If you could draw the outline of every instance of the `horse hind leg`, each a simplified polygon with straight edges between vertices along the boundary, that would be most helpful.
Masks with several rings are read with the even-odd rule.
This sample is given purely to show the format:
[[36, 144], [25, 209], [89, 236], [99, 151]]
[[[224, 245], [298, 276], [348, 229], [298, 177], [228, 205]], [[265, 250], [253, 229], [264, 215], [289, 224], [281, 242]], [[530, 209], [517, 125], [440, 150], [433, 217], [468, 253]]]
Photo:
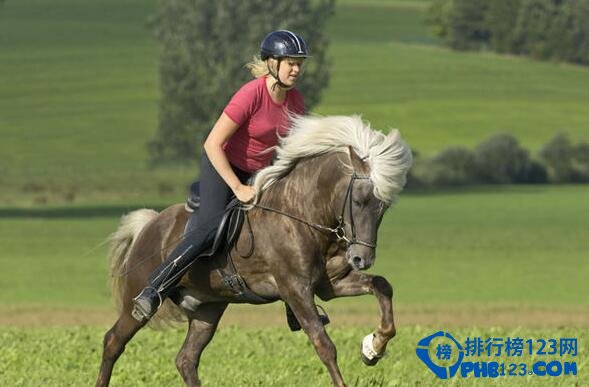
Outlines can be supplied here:
[[227, 306], [227, 303], [208, 303], [200, 305], [194, 312], [187, 312], [189, 320], [188, 324], [189, 328], [184, 342], [176, 358], [176, 366], [186, 385], [189, 386], [200, 386], [200, 381], [198, 375], [198, 367], [203, 350], [211, 340], [217, 328], [219, 322]]
[[145, 324], [137, 322], [129, 313], [123, 312], [115, 324], [104, 336], [102, 360], [100, 369], [96, 384], [97, 387], [108, 386], [110, 381], [111, 376], [114, 365], [117, 360], [124, 351], [126, 345], [132, 338]]

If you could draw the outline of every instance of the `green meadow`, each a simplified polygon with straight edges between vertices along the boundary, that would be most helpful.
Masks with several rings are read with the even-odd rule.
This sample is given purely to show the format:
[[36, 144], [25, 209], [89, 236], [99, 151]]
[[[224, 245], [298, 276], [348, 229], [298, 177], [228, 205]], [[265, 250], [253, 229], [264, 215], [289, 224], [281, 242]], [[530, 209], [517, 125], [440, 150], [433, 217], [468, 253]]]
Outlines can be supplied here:
[[[103, 333], [113, 321], [108, 290], [105, 237], [116, 229], [120, 215], [140, 207], [161, 209], [184, 198], [185, 187], [198, 173], [194, 166], [147, 168], [147, 142], [157, 130], [158, 98], [158, 47], [147, 26], [156, 1], [8, 0], [0, 9], [0, 346], [0, 385], [19, 386], [91, 385], [98, 370]], [[357, 357], [361, 338], [374, 328], [378, 315], [373, 296], [323, 302], [333, 321], [328, 330], [338, 347], [340, 366], [350, 386], [437, 385], [440, 381], [414, 356], [418, 340], [438, 330], [446, 330], [463, 340], [469, 337], [579, 338], [578, 375], [553, 378], [533, 376], [479, 380], [482, 385], [587, 385], [587, 328], [589, 319], [587, 243], [589, 186], [487, 186], [425, 192], [404, 192], [396, 206], [387, 213], [379, 232], [378, 260], [370, 272], [384, 275], [393, 283], [398, 333], [387, 355], [376, 368], [366, 368]], [[360, 114], [378, 129], [398, 128], [413, 148], [428, 156], [450, 145], [473, 146], [494, 133], [511, 133], [534, 153], [558, 131], [567, 131], [573, 140], [589, 141], [589, 68], [488, 53], [450, 51], [431, 35], [423, 23], [428, 1], [340, 0], [327, 30], [331, 40], [332, 78], [316, 114]], [[317, 386], [329, 384], [326, 371], [303, 334], [289, 334], [283, 320], [281, 305], [259, 308], [270, 321], [258, 327], [246, 321], [258, 312], [255, 306], [235, 307], [204, 355], [200, 378], [209, 386]], [[185, 330], [173, 329], [165, 332], [141, 331], [114, 368], [113, 385], [181, 385], [173, 363]], [[453, 378], [449, 385], [470, 385], [474, 379]], [[520, 360], [529, 363], [543, 358], [529, 357]], [[80, 323], [68, 321], [72, 312]]]
[[[589, 186], [548, 187], [528, 187], [484, 188], [402, 196], [397, 206], [388, 211], [379, 231], [377, 262], [371, 272], [385, 275], [394, 286], [396, 302], [404, 305], [445, 306], [463, 304], [474, 306], [525, 305], [555, 309], [588, 308], [589, 264], [586, 259], [586, 231], [589, 227], [589, 219], [578, 215], [589, 211]], [[100, 243], [117, 227], [119, 215], [130, 210], [132, 205], [49, 207], [41, 209], [0, 209], [1, 282], [0, 306], [19, 304], [51, 307], [108, 308], [110, 304], [106, 281], [106, 247]], [[333, 305], [371, 311], [375, 303], [370, 296], [333, 301]], [[143, 203], [152, 208], [159, 208], [159, 203]]]
[[[52, 2], [25, 0], [6, 2], [0, 12], [0, 167], [0, 200], [11, 205], [105, 201], [171, 193], [181, 199], [186, 185], [198, 172], [191, 166], [148, 170], [146, 144], [156, 131], [158, 102], [158, 47], [148, 28], [149, 17], [154, 13], [155, 2], [132, 0], [121, 2], [109, 0], [99, 2], [62, 0]], [[347, 1], [338, 4], [335, 16], [329, 21], [328, 32], [331, 39], [332, 81], [315, 113], [324, 114], [361, 114], [378, 129], [399, 128], [414, 148], [426, 155], [456, 144], [472, 146], [494, 133], [508, 132], [518, 137], [527, 148], [536, 151], [558, 131], [567, 131], [574, 140], [589, 140], [587, 105], [589, 98], [589, 68], [486, 53], [453, 52], [440, 45], [423, 24], [427, 2], [413, 1]]]

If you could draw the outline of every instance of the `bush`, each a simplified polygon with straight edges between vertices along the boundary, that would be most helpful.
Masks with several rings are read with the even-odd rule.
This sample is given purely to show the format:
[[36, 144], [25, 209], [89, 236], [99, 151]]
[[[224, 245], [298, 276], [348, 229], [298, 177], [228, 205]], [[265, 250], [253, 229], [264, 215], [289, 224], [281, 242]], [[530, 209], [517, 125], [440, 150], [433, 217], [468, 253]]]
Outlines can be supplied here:
[[589, 143], [580, 143], [574, 147], [573, 152], [573, 167], [578, 171], [579, 181], [577, 182], [589, 182]]
[[589, 143], [587, 143], [583, 142], [583, 143], [578, 144], [574, 147], [573, 151], [573, 155], [574, 159], [578, 162], [580, 166], [587, 167], [589, 167]]
[[549, 181], [555, 183], [589, 182], [589, 144], [583, 143], [573, 146], [570, 141], [567, 135], [563, 133], [558, 133], [540, 150], [539, 155], [544, 162], [548, 170]]
[[435, 157], [427, 162], [426, 168], [424, 172], [424, 179], [428, 185], [437, 186], [455, 186], [466, 185], [474, 183], [476, 174], [475, 163], [475, 156], [472, 151], [461, 147], [450, 147], [441, 152]]
[[543, 184], [548, 183], [548, 176], [547, 171], [544, 165], [539, 161], [531, 159], [528, 167], [525, 172], [525, 177], [522, 183], [535, 184]]
[[478, 177], [482, 183], [498, 184], [521, 183], [527, 183], [531, 163], [528, 151], [522, 148], [516, 138], [507, 134], [503, 134], [494, 136], [478, 145], [475, 150], [475, 162]]
[[544, 162], [547, 168], [549, 177], [549, 181], [556, 183], [561, 183], [570, 182], [573, 178], [573, 169], [572, 165], [573, 153], [573, 148], [567, 135], [563, 133], [559, 133], [540, 149], [539, 155]]

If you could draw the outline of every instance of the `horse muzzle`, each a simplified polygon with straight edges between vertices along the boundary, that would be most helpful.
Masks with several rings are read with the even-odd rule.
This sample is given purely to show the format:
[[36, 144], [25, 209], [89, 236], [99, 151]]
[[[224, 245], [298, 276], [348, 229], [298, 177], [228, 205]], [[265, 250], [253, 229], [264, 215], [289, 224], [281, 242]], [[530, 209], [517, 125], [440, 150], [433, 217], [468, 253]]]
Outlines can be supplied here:
[[372, 251], [367, 254], [362, 254], [357, 251], [351, 247], [347, 252], [346, 256], [348, 263], [352, 266], [354, 270], [367, 270], [373, 265], [374, 261], [374, 254]]

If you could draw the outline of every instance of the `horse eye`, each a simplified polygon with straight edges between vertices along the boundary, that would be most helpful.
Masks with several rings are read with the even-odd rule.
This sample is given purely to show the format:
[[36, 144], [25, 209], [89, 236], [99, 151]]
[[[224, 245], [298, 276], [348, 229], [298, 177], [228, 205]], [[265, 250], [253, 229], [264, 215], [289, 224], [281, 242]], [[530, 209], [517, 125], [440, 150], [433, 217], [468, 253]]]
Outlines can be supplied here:
[[353, 203], [354, 205], [359, 207], [360, 205], [361, 207], [361, 202], [357, 200], [353, 200]]

